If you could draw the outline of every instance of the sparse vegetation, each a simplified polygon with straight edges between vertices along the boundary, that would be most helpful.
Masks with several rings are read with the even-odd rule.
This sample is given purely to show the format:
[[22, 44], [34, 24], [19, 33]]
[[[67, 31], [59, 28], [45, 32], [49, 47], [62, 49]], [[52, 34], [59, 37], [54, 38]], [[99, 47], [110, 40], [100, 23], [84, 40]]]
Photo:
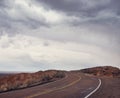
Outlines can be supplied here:
[[53, 76], [56, 78], [61, 78], [65, 77], [65, 73], [63, 71], [59, 71]]
[[104, 66], [102, 67], [97, 67], [89, 68], [81, 70], [81, 72], [90, 74], [98, 76], [102, 76], [113, 77], [120, 77], [120, 69], [115, 67], [108, 66]]
[[12, 90], [23, 88], [32, 86], [41, 84], [46, 83], [52, 81], [54, 81], [58, 78], [62, 78], [66, 75], [64, 73], [59, 71], [53, 70], [50, 70], [46, 71], [43, 72], [41, 71], [34, 73], [24, 73], [13, 75], [0, 78], [0, 92]]

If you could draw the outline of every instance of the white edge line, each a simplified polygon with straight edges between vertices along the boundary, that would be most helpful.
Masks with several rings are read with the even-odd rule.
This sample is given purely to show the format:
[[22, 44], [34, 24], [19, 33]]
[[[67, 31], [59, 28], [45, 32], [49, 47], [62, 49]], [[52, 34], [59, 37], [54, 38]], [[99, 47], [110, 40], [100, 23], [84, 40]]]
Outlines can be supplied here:
[[99, 80], [99, 83], [96, 89], [95, 89], [90, 93], [86, 96], [83, 98], [88, 98], [100, 88], [101, 84], [101, 79], [97, 79]]

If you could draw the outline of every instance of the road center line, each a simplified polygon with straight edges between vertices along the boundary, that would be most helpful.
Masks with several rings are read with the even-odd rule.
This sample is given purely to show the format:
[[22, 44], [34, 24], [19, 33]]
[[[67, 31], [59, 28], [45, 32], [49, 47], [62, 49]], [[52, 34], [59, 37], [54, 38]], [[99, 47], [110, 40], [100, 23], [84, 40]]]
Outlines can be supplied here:
[[37, 93], [23, 98], [32, 98], [45, 94], [51, 93], [51, 92], [59, 90], [64, 89], [71, 86], [75, 84], [81, 80], [81, 77], [78, 77], [80, 78], [76, 80], [69, 84], [62, 87], [53, 89], [51, 90], [47, 90], [43, 92]]
[[88, 98], [100, 88], [101, 84], [101, 79], [97, 79], [99, 80], [99, 83], [96, 89], [95, 89], [90, 93], [86, 96], [83, 98]]

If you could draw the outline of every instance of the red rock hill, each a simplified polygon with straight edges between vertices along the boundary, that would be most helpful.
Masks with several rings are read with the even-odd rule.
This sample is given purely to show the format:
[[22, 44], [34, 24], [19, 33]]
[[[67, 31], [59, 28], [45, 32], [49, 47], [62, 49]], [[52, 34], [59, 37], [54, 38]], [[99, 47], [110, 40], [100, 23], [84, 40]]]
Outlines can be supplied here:
[[23, 88], [32, 86], [41, 84], [53, 81], [57, 80], [56, 79], [64, 77], [64, 73], [59, 71], [53, 70], [49, 70], [47, 71], [41, 71], [34, 73], [24, 73], [16, 74], [8, 76], [7, 76], [0, 78], [0, 92], [2, 92], [12, 90]]
[[97, 67], [89, 68], [81, 70], [82, 72], [95, 75], [97, 76], [101, 76], [114, 77], [120, 77], [120, 69], [115, 67], [109, 66], [100, 66], [102, 67]]

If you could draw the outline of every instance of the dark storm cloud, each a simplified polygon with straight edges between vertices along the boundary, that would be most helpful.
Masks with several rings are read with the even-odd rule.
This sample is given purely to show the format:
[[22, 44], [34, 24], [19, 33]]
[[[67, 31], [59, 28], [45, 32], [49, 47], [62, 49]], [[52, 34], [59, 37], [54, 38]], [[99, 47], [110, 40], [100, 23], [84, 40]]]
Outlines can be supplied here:
[[117, 12], [118, 15], [120, 15], [120, 9], [119, 11], [120, 7], [120, 0], [111, 0], [110, 6], [109, 6], [112, 10], [113, 8], [113, 11]]
[[66, 12], [74, 12], [75, 10], [75, 12], [80, 10], [81, 3], [80, 2], [80, 1], [73, 0], [75, 1], [62, 0], [56, 1], [58, 0], [50, 0], [52, 1], [48, 0], [35, 0], [38, 2], [46, 4], [53, 9], [58, 10], [60, 10]]
[[[57, 13], [62, 12], [68, 17], [70, 17], [70, 19], [69, 20], [65, 19], [63, 19], [64, 21], [61, 20], [63, 24], [66, 23], [68, 23], [64, 25], [74, 27], [78, 26], [77, 29], [81, 28], [85, 28], [91, 31], [91, 35], [96, 35], [98, 36], [102, 34], [98, 34], [101, 33], [103, 34], [101, 35], [107, 35], [111, 38], [113, 38], [114, 35], [114, 38], [117, 42], [118, 43], [120, 42], [119, 37], [120, 36], [119, 29], [120, 24], [119, 13], [119, 7], [120, 1], [118, 0], [105, 0], [107, 1], [101, 0], [41, 0], [31, 1], [29, 0], [29, 2], [25, 1], [28, 8], [23, 7], [25, 5], [16, 5], [15, 1], [13, 0], [1, 0], [0, 3], [0, 29], [1, 27], [0, 31], [4, 30], [8, 32], [12, 32], [14, 34], [17, 32], [22, 32], [26, 34], [26, 32], [33, 32], [29, 30], [31, 30], [38, 29], [39, 34], [39, 37], [42, 37], [47, 36], [47, 39], [51, 39], [63, 41], [64, 40], [77, 42], [77, 41], [81, 42], [81, 40], [79, 37], [81, 32], [78, 31], [75, 33], [74, 34], [68, 31], [66, 32], [69, 32], [69, 37], [65, 37], [64, 35], [68, 36], [68, 35], [63, 29], [62, 34], [60, 30], [59, 33], [56, 33], [56, 31], [52, 30], [51, 25], [48, 21], [47, 23], [46, 20], [42, 17], [39, 18], [34, 16], [37, 16], [36, 13], [32, 12], [29, 8], [31, 8], [33, 6], [46, 8], [47, 11], [51, 10], [55, 10]], [[44, 34], [40, 32], [39, 33], [39, 28], [44, 26], [47, 27], [48, 31], [52, 33], [46, 33]], [[72, 19], [71, 16], [73, 16], [77, 17], [77, 20]], [[12, 10], [16, 12], [12, 13], [9, 11]], [[85, 36], [87, 34], [83, 32], [82, 32]], [[63, 27], [59, 26], [57, 27], [61, 28]], [[90, 42], [92, 41], [88, 40], [86, 41]], [[24, 28], [26, 31], [23, 32]], [[76, 38], [73, 38], [73, 34], [75, 37]], [[9, 6], [10, 8], [7, 7]], [[30, 12], [32, 13], [27, 13]], [[66, 40], [69, 39], [71, 40]]]
[[[120, 9], [120, 0], [0, 0], [0, 59], [0, 70], [6, 70], [4, 66], [10, 65], [14, 64], [18, 70], [27, 69], [32, 70], [33, 66], [38, 66], [37, 69], [41, 68], [45, 69], [52, 68], [68, 69], [75, 68], [80, 69], [81, 65], [89, 66], [104, 65], [108, 64], [113, 65], [117, 65], [119, 68], [120, 62], [120, 50], [119, 52], [120, 46]], [[17, 70], [12, 66], [10, 70]], [[21, 69], [17, 65], [21, 65]], [[43, 67], [40, 65], [45, 65]], [[8, 66], [8, 71], [10, 68]], [[30, 65], [30, 69], [28, 68]], [[23, 61], [24, 58], [24, 63]]]
[[[97, 23], [98, 19], [99, 20], [103, 23], [114, 21], [115, 17], [118, 21], [119, 20], [120, 10], [119, 11], [120, 7], [120, 1], [118, 0], [36, 0], [36, 2], [41, 4], [42, 3], [46, 8], [51, 9], [62, 12], [67, 14], [67, 16], [74, 16], [78, 18], [78, 20], [74, 21], [72, 21], [72, 24], [78, 24], [78, 25], [87, 21], [89, 24], [89, 20], [91, 23], [91, 21], [95, 22], [96, 20], [96, 24], [100, 24], [100, 22]], [[111, 21], [106, 21], [109, 19]], [[106, 15], [108, 14], [108, 16], [104, 16]], [[103, 22], [102, 20], [104, 20]], [[110, 14], [112, 15], [109, 15]]]
[[[97, 1], [93, 0], [58, 0], [60, 1], [56, 0], [35, 0], [38, 2], [42, 3], [46, 5], [46, 7], [50, 7], [52, 9], [65, 12], [66, 13], [69, 15], [82, 15], [86, 16], [91, 17], [95, 16], [98, 12], [106, 8], [107, 8], [109, 2], [107, 3], [103, 3], [103, 0], [95, 0]], [[92, 4], [93, 1], [93, 6]], [[104, 2], [106, 2], [105, 0]]]
[[[29, 3], [27, 0], [26, 3], [30, 9], [33, 5], [36, 6], [38, 5], [38, 7], [42, 6], [44, 8], [49, 11], [50, 9], [53, 10], [57, 11], [59, 14], [59, 11], [64, 13], [68, 17], [73, 16], [77, 17], [77, 20], [75, 20], [71, 18], [69, 20], [71, 21], [66, 20], [63, 22], [67, 22], [68, 25], [71, 25], [70, 24], [74, 26], [85, 24], [89, 24], [89, 23], [97, 25], [110, 24], [115, 23], [117, 19], [118, 20], [116, 25], [118, 25], [120, 24], [119, 19], [120, 15], [119, 17], [120, 12], [119, 9], [120, 1], [118, 0], [80, 0], [39, 0], [33, 1], [29, 0]], [[25, 12], [31, 12], [29, 8], [29, 10], [26, 8], [20, 7], [23, 5], [16, 5], [16, 4], [14, 0], [1, 0], [0, 3], [0, 27], [4, 28], [5, 29], [17, 29], [22, 26], [31, 29], [36, 29], [42, 27], [40, 26], [44, 26], [49, 27], [51, 24], [41, 17], [42, 18], [40, 18], [33, 16], [31, 16], [35, 14], [33, 11], [33, 13], [29, 15]], [[11, 17], [10, 13], [11, 14], [14, 14], [8, 11], [12, 10], [15, 11], [15, 16], [17, 11], [18, 16]], [[106, 13], [110, 14], [112, 15], [105, 16]], [[37, 17], [37, 14], [36, 15]], [[17, 26], [14, 26], [15, 25]]]
[[[97, 36], [103, 35], [110, 38], [108, 40], [111, 42], [116, 42], [110, 44], [114, 44], [114, 45], [118, 52], [119, 51], [118, 49], [120, 41], [119, 39], [120, 35], [119, 30], [120, 32], [119, 26], [120, 28], [120, 5], [120, 0], [36, 0], [36, 2], [41, 4], [42, 3], [46, 8], [56, 10], [56, 11], [65, 13], [69, 18], [69, 16], [73, 16], [77, 17], [77, 20], [69, 21], [68, 20], [68, 24], [74, 27], [78, 26], [78, 28], [85, 28], [89, 30], [91, 34], [90, 35]], [[102, 44], [104, 43], [99, 42], [99, 45], [102, 45], [102, 47], [108, 47], [108, 45], [106, 44]], [[90, 44], [91, 42], [90, 37], [88, 40], [86, 40], [84, 41]], [[97, 43], [98, 46], [98, 41], [92, 41], [93, 44]], [[86, 36], [89, 35], [83, 32]], [[75, 40], [79, 41], [77, 40], [80, 40], [76, 38]], [[109, 45], [110, 46], [112, 47], [112, 45]], [[74, 39], [75, 38], [71, 39], [74, 40]], [[80, 41], [81, 43], [81, 40]]]
[[[22, 29], [20, 27], [31, 29], [41, 28], [39, 27], [44, 26], [48, 27], [50, 25], [46, 23], [44, 19], [40, 18], [36, 18], [33, 16], [34, 14], [33, 12], [31, 15], [27, 15], [26, 11], [29, 12], [31, 11], [29, 10], [26, 8], [25, 9], [26, 5], [25, 7], [22, 7], [22, 5], [18, 5], [14, 2], [17, 2], [13, 0], [0, 0], [0, 31], [12, 32], [11, 33], [14, 31], [15, 32], [19, 31], [19, 29]], [[28, 2], [25, 3], [29, 5], [27, 6], [29, 7], [31, 7], [28, 3]]]
[[[0, 8], [8, 8], [12, 5], [11, 4], [10, 0], [0, 0]], [[11, 0], [11, 1], [12, 1], [13, 0]]]

